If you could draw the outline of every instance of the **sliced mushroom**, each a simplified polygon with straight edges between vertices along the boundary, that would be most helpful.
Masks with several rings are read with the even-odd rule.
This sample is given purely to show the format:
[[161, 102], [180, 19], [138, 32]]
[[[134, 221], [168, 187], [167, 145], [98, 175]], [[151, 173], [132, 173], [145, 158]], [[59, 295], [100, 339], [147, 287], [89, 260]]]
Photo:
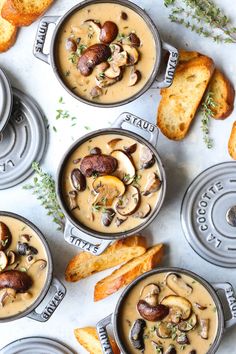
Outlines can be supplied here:
[[180, 296], [187, 297], [193, 292], [193, 288], [183, 280], [182, 276], [176, 273], [171, 273], [167, 275], [166, 279], [166, 283], [169, 288], [178, 295]]
[[28, 300], [32, 298], [32, 294], [29, 292], [25, 292], [21, 294], [21, 298], [24, 300]]
[[101, 155], [102, 153], [101, 149], [99, 147], [95, 147], [91, 149], [90, 152], [91, 155]]
[[112, 173], [116, 170], [118, 162], [117, 161], [115, 157], [101, 154], [102, 155], [89, 155], [84, 157], [81, 162], [80, 169], [83, 175], [87, 176], [88, 177], [92, 176], [94, 174], [104, 175], [108, 175]]
[[135, 186], [129, 185], [127, 188], [125, 193], [122, 198], [120, 198], [116, 205], [116, 209], [119, 214], [123, 216], [128, 216], [133, 214], [139, 208], [140, 202], [140, 194], [139, 190]]
[[105, 75], [105, 76], [112, 79], [115, 78], [119, 77], [121, 75], [121, 71], [120, 67], [115, 65], [111, 64], [109, 68], [107, 70], [106, 68]]
[[124, 147], [124, 151], [128, 154], [130, 155], [134, 153], [137, 149], [137, 144], [135, 143], [133, 144], [128, 147]]
[[160, 190], [161, 186], [161, 181], [157, 173], [153, 172], [149, 174], [147, 179], [147, 183], [145, 187], [144, 193], [143, 194], [144, 196], [148, 196], [150, 194], [154, 193], [159, 190]]
[[187, 332], [191, 330], [196, 326], [197, 322], [197, 317], [195, 313], [193, 312], [190, 318], [186, 321], [181, 321], [178, 325], [178, 329], [182, 332]]
[[9, 303], [13, 302], [15, 298], [16, 294], [16, 291], [14, 289], [8, 288], [4, 288], [0, 290], [0, 306], [3, 307]]
[[142, 289], [140, 299], [141, 299], [147, 302], [149, 305], [154, 306], [158, 305], [158, 298], [160, 291], [160, 289], [158, 285], [152, 283], [147, 285]]
[[115, 198], [122, 196], [125, 192], [125, 188], [124, 184], [121, 180], [114, 176], [106, 175], [108, 176], [103, 176], [96, 178], [94, 182], [93, 183], [93, 188], [97, 195], [93, 204], [106, 206], [111, 206]]
[[147, 169], [153, 166], [155, 162], [155, 158], [153, 153], [152, 152], [147, 146], [143, 145], [142, 146], [140, 150], [140, 160], [141, 168], [143, 169]]
[[122, 78], [122, 75], [116, 78], [110, 79], [112, 78], [104, 77], [105, 78], [96, 77], [96, 85], [100, 88], [106, 88], [114, 84]]
[[200, 319], [200, 334], [201, 338], [206, 339], [208, 339], [209, 329], [210, 324], [210, 320], [208, 319]]
[[28, 268], [35, 262], [34, 257], [31, 255], [27, 256], [26, 258], [28, 266]]
[[84, 22], [84, 23], [90, 27], [96, 35], [97, 39], [99, 39], [101, 29], [101, 25], [100, 22], [97, 21], [92, 19], [89, 19]]
[[145, 204], [139, 208], [141, 209], [137, 211], [133, 216], [135, 218], [145, 219], [150, 213], [151, 212], [151, 208], [150, 204]]
[[172, 331], [171, 327], [170, 327], [168, 322], [161, 321], [163, 322], [160, 322], [157, 328], [156, 332], [157, 336], [161, 338], [162, 339], [164, 339], [171, 338], [172, 332]]
[[71, 191], [70, 190], [68, 194], [69, 200], [70, 209], [71, 211], [74, 210], [79, 207], [77, 203], [77, 197], [78, 195], [76, 191], [74, 190]]
[[141, 42], [139, 37], [134, 33], [130, 33], [129, 37], [130, 43], [132, 47], [140, 47]]
[[8, 270], [1, 273], [0, 274], [0, 289], [7, 288], [11, 288], [15, 290], [17, 292], [24, 292], [28, 290], [31, 286], [32, 284], [32, 280], [30, 276], [27, 273], [16, 270]]
[[8, 262], [8, 259], [6, 255], [3, 251], [0, 251], [0, 272], [4, 270], [7, 266]]
[[104, 62], [100, 63], [100, 64], [96, 66], [96, 69], [97, 73], [101, 73], [105, 72], [106, 69], [109, 68], [109, 63], [107, 62]]
[[168, 315], [169, 311], [169, 307], [166, 306], [162, 304], [158, 304], [157, 306], [150, 306], [147, 302], [143, 300], [139, 300], [138, 304], [137, 305], [137, 309], [140, 314], [144, 319], [152, 322], [164, 320], [163, 319]]
[[179, 324], [182, 319], [182, 312], [180, 308], [178, 307], [172, 306], [170, 309], [168, 318], [166, 319], [167, 321], [168, 322], [176, 325]]
[[78, 61], [77, 67], [80, 72], [83, 76], [89, 76], [92, 72], [95, 66], [105, 61], [111, 56], [111, 52], [110, 48], [107, 45], [100, 43], [91, 46], [86, 49], [81, 56]]
[[127, 65], [129, 59], [128, 54], [126, 51], [124, 51], [117, 53], [116, 51], [112, 56], [112, 63], [118, 67], [121, 67]]
[[43, 259], [38, 259], [29, 267], [28, 272], [29, 275], [32, 276], [33, 279], [37, 279], [42, 273], [46, 268], [47, 266], [47, 261]]
[[198, 303], [194, 303], [194, 306], [198, 308], [199, 310], [203, 310], [202, 311], [207, 309], [207, 306], [202, 305]]
[[164, 297], [160, 303], [171, 308], [172, 307], [179, 308], [181, 312], [181, 318], [184, 320], [188, 319], [190, 317], [192, 310], [192, 306], [190, 302], [186, 299], [183, 297], [175, 295], [171, 295]]
[[137, 49], [129, 45], [123, 45], [123, 50], [128, 53], [128, 58], [127, 65], [133, 65], [137, 63], [139, 59], [139, 53]]
[[139, 70], [132, 70], [130, 74], [128, 85], [128, 87], [131, 87], [135, 85], [139, 82], [141, 78], [141, 74]]
[[10, 250], [7, 252], [8, 262], [8, 264], [11, 265], [15, 263], [16, 259], [16, 253], [15, 255], [14, 251]]
[[116, 24], [114, 22], [110, 21], [106, 21], [101, 28], [100, 34], [99, 38], [101, 42], [108, 44], [112, 42], [117, 36], [118, 32], [118, 28]]
[[188, 353], [191, 354], [197, 354], [197, 351], [196, 350], [192, 350]]
[[140, 350], [144, 350], [145, 347], [144, 342], [144, 331], [146, 327], [146, 322], [142, 319], [137, 319], [133, 324], [131, 328], [130, 335], [130, 340], [134, 348]]
[[116, 147], [117, 143], [118, 143], [123, 140], [120, 138], [116, 138], [111, 140], [107, 143], [110, 148], [113, 149]]
[[122, 49], [121, 45], [120, 45], [116, 43], [112, 43], [110, 44], [110, 48], [113, 56], [114, 55], [115, 55], [121, 52], [122, 50]]
[[19, 240], [22, 242], [29, 242], [31, 237], [29, 236], [31, 235], [26, 234], [22, 234], [21, 236], [20, 234]]
[[181, 345], [186, 345], [190, 344], [188, 337], [186, 334], [187, 333], [182, 333], [178, 335], [176, 339], [177, 343]]
[[119, 178], [127, 185], [131, 184], [132, 183], [135, 176], [135, 168], [131, 160], [127, 154], [123, 151], [121, 150], [114, 150], [111, 154], [111, 156], [115, 158], [118, 162], [118, 164], [117, 168], [115, 172], [115, 175]]
[[128, 16], [126, 12], [122, 11], [120, 16], [122, 20], [127, 20], [128, 18]]
[[163, 346], [160, 344], [152, 340], [151, 342], [154, 348], [156, 353], [161, 354], [163, 354]]
[[78, 168], [74, 168], [76, 169], [73, 169], [70, 176], [72, 185], [77, 191], [84, 191], [86, 188], [86, 181], [85, 177], [82, 173]]
[[0, 223], [0, 251], [2, 251], [6, 249], [10, 246], [12, 240], [12, 236], [10, 231], [8, 227], [5, 223], [1, 222]]
[[127, 221], [128, 218], [120, 219], [122, 218], [116, 217], [115, 223], [117, 227], [118, 227], [126, 221]]
[[102, 95], [103, 93], [102, 89], [98, 86], [96, 86], [92, 88], [90, 92], [90, 95], [92, 98], [96, 98]]
[[167, 354], [177, 354], [177, 352], [174, 346], [172, 345], [171, 345], [166, 349], [168, 350], [164, 353]]
[[113, 209], [109, 208], [107, 209], [102, 213], [102, 217], [101, 220], [103, 225], [107, 227], [109, 227], [113, 220], [115, 215], [115, 211]]
[[17, 244], [17, 250], [18, 254], [24, 256], [24, 255], [37, 254], [38, 252], [38, 250], [34, 247], [29, 245], [28, 243], [24, 242], [23, 243], [19, 242]]
[[76, 52], [77, 48], [77, 44], [75, 40], [74, 39], [69, 37], [69, 38], [66, 39], [65, 44], [65, 49], [69, 52]]

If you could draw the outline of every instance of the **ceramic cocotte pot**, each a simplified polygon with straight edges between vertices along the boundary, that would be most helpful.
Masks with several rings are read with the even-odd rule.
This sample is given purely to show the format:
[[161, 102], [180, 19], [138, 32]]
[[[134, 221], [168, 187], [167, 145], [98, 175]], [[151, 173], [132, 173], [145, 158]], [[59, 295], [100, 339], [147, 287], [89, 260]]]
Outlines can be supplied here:
[[[45, 282], [43, 287], [36, 298], [34, 302], [24, 310], [16, 314], [9, 316], [0, 318], [0, 323], [7, 322], [19, 319], [24, 317], [28, 317], [34, 320], [41, 322], [45, 322], [49, 319], [60, 304], [64, 297], [66, 293], [66, 289], [62, 283], [53, 275], [53, 265], [51, 253], [45, 238], [39, 229], [32, 223], [28, 220], [21, 216], [10, 212], [0, 211], [0, 218], [8, 217], [17, 222], [21, 222], [28, 227], [36, 234], [39, 241], [40, 247], [43, 249], [47, 259], [47, 270]], [[43, 310], [37, 311], [38, 306], [42, 304], [44, 300], [47, 302]], [[45, 300], [45, 297], [50, 294], [50, 298]], [[11, 244], [8, 248], [11, 249]], [[24, 232], [22, 228], [22, 235]], [[35, 280], [33, 278], [33, 283]]]
[[[145, 228], [153, 221], [154, 221], [160, 210], [163, 203], [166, 191], [166, 175], [159, 155], [156, 148], [159, 130], [156, 126], [130, 113], [123, 113], [118, 117], [110, 128], [101, 129], [90, 133], [77, 140], [66, 152], [63, 157], [59, 166], [56, 181], [57, 196], [61, 207], [66, 217], [66, 223], [64, 233], [64, 237], [67, 242], [91, 253], [95, 255], [101, 254], [108, 246], [112, 241], [140, 233]], [[68, 207], [63, 196], [63, 182], [62, 184], [64, 167], [72, 153], [85, 142], [95, 137], [109, 134], [119, 134], [131, 138], [149, 148], [154, 156], [156, 160], [159, 171], [161, 183], [161, 190], [155, 207], [142, 224], [136, 227], [126, 231], [111, 233], [107, 233], [95, 231], [87, 227], [81, 223], [73, 216]], [[138, 134], [126, 129], [121, 128], [126, 124], [130, 125], [133, 129], [140, 129], [150, 135], [149, 141]]]
[[[65, 90], [76, 99], [93, 106], [102, 107], [114, 107], [126, 104], [136, 99], [150, 88], [162, 88], [170, 86], [172, 84], [174, 75], [178, 61], [178, 53], [177, 49], [162, 40], [156, 26], [144, 10], [132, 2], [127, 0], [108, 0], [104, 1], [96, 0], [87, 0], [81, 2], [73, 7], [63, 16], [46, 16], [42, 18], [39, 24], [33, 50], [35, 57], [51, 65], [56, 77]], [[61, 74], [57, 61], [57, 56], [56, 47], [61, 30], [66, 21], [74, 14], [87, 6], [100, 3], [121, 5], [134, 11], [146, 24], [150, 30], [154, 40], [156, 57], [150, 77], [141, 89], [137, 93], [132, 96], [117, 102], [108, 103], [104, 103], [84, 98], [76, 94], [65, 83]], [[51, 23], [55, 26], [51, 39], [49, 39], [48, 28]], [[46, 39], [50, 41], [50, 49], [49, 54], [46, 53], [44, 48]], [[167, 64], [165, 64], [163, 57], [163, 52], [164, 50], [168, 52], [169, 56]], [[161, 67], [165, 66], [164, 78], [162, 78]]]
[[125, 289], [119, 298], [113, 313], [97, 323], [97, 330], [100, 340], [102, 348], [104, 354], [114, 354], [110, 344], [107, 332], [107, 326], [112, 325], [115, 339], [120, 349], [123, 354], [131, 354], [127, 350], [122, 340], [120, 331], [122, 307], [126, 300], [127, 296], [134, 287], [142, 281], [151, 276], [160, 274], [161, 273], [177, 273], [191, 277], [193, 279], [205, 288], [210, 295], [215, 305], [218, 318], [218, 324], [215, 338], [206, 354], [214, 354], [220, 345], [224, 331], [230, 327], [236, 324], [236, 301], [234, 289], [231, 284], [226, 282], [220, 283], [210, 283], [196, 274], [188, 270], [177, 268], [163, 267], [147, 272], [136, 279], [128, 286]]

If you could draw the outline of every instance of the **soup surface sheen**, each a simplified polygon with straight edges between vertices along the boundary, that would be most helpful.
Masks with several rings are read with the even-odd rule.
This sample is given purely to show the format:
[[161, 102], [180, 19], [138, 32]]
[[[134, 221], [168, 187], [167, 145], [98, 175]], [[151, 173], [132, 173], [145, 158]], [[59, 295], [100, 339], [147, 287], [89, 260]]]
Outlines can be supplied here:
[[[178, 278], [181, 282], [180, 293], [177, 294], [177, 287], [175, 292], [168, 287], [166, 280], [168, 275], [172, 275], [172, 285], [175, 273], [161, 273], [147, 277], [134, 286], [126, 296], [121, 306], [118, 320], [119, 324], [120, 332], [119, 336], [122, 340], [124, 346], [129, 354], [140, 354], [140, 350], [134, 348], [130, 339], [131, 333], [131, 329], [137, 319], [143, 319], [137, 309], [137, 305], [140, 299], [144, 299], [143, 294], [145, 286], [152, 284], [158, 285], [160, 291], [158, 295], [158, 304], [162, 303], [163, 299], [171, 295], [177, 295], [183, 297], [184, 287], [182, 287], [184, 283], [192, 288], [191, 294], [184, 296], [191, 303], [191, 316], [187, 319], [183, 321], [181, 318], [181, 311], [175, 319], [176, 324], [171, 321], [171, 313], [173, 316], [174, 311], [178, 310], [178, 307], [170, 307], [170, 313], [160, 321], [151, 321], [145, 320], [146, 324], [143, 334], [145, 349], [142, 353], [146, 354], [167, 353], [168, 348], [173, 345], [177, 353], [189, 354], [193, 349], [198, 354], [207, 354], [210, 348], [215, 339], [218, 327], [218, 313], [214, 302], [208, 291], [196, 280], [184, 274], [178, 273], [176, 274], [182, 278]], [[208, 328], [206, 334], [208, 338], [202, 338], [201, 333], [201, 321], [208, 321]], [[178, 326], [182, 321], [188, 322], [189, 330], [184, 332], [179, 331]], [[163, 327], [159, 327], [163, 324], [167, 326], [168, 336], [171, 338], [163, 338]], [[177, 341], [178, 335], [181, 341], [185, 340], [184, 336], [186, 334], [189, 344], [179, 344]], [[196, 316], [197, 322], [195, 323], [192, 316]], [[162, 336], [157, 335], [158, 331]]]
[[[156, 48], [153, 36], [145, 21], [137, 13], [130, 9], [118, 4], [100, 2], [100, 4], [93, 4], [80, 9], [65, 21], [56, 39], [57, 43], [56, 60], [61, 77], [67, 87], [77, 95], [90, 101], [92, 100], [102, 103], [115, 103], [131, 97], [140, 91], [148, 81], [153, 71], [156, 58]], [[118, 35], [112, 42], [107, 44], [112, 48], [112, 44], [117, 44], [128, 43], [128, 47], [122, 47], [122, 50], [129, 48], [129, 43], [128, 38], [131, 33], [135, 33], [140, 40], [140, 46], [133, 49], [138, 51], [139, 57], [138, 61], [134, 64], [126, 64], [122, 66], [122, 79], [117, 80], [114, 84], [105, 86], [98, 84], [102, 89], [102, 94], [96, 97], [91, 96], [92, 89], [96, 86], [97, 78], [100, 82], [107, 78], [103, 71], [98, 64], [89, 76], [83, 76], [77, 68], [78, 61], [81, 56], [83, 51], [92, 45], [99, 43], [99, 35], [94, 31], [93, 26], [89, 20], [95, 21], [101, 25], [108, 21], [114, 22], [118, 27]], [[131, 74], [136, 70], [140, 72], [139, 78], [135, 84], [131, 86], [130, 81]], [[75, 51], [68, 51], [66, 44], [68, 38], [76, 42]], [[114, 64], [110, 56], [106, 62], [111, 66]], [[127, 19], [122, 19], [121, 13], [127, 14]]]
[[[82, 224], [93, 230], [106, 233], [110, 233], [123, 232], [134, 228], [145, 222], [147, 218], [155, 209], [162, 191], [162, 184], [160, 173], [156, 159], [149, 149], [134, 139], [124, 135], [114, 134], [101, 134], [83, 143], [68, 157], [64, 167], [61, 183], [65, 201], [70, 214]], [[106, 185], [105, 194], [100, 198], [101, 194], [105, 190], [98, 192], [94, 186], [102, 178], [96, 173], [90, 177], [86, 177], [86, 189], [82, 191], [77, 191], [72, 182], [71, 176], [74, 169], [80, 169], [83, 162], [83, 158], [90, 156], [90, 152], [97, 147], [101, 150], [102, 155], [109, 156], [115, 156], [118, 160], [118, 165], [114, 172], [105, 177], [112, 181], [114, 175], [116, 178], [116, 187], [111, 183]], [[152, 165], [148, 168], [141, 168], [141, 157], [146, 148], [153, 158]], [[108, 225], [104, 225], [102, 220], [107, 209], [113, 209], [112, 222]], [[76, 193], [76, 207], [71, 207], [69, 192]], [[136, 150], [129, 156], [125, 153], [125, 147], [135, 146]], [[155, 177], [154, 185], [148, 188], [149, 179]], [[124, 190], [119, 195], [116, 188]], [[143, 216], [150, 207], [147, 217]], [[127, 212], [123, 207], [129, 208]], [[145, 194], [148, 189], [151, 192]]]
[[[0, 276], [4, 271], [15, 270], [28, 274], [32, 280], [32, 284], [27, 291], [21, 293], [18, 292], [12, 296], [4, 298], [5, 289], [0, 289], [0, 296], [1, 300], [0, 309], [0, 318], [6, 318], [21, 313], [31, 306], [38, 298], [44, 288], [48, 272], [48, 261], [46, 251], [40, 239], [35, 231], [26, 224], [18, 219], [8, 216], [4, 216], [0, 215], [0, 222], [5, 224], [8, 228], [12, 236], [12, 240], [8, 247], [3, 251], [8, 257], [8, 266], [0, 272]], [[15, 255], [15, 261], [10, 265], [9, 251], [13, 251]], [[19, 244], [21, 244], [21, 251], [19, 248]]]

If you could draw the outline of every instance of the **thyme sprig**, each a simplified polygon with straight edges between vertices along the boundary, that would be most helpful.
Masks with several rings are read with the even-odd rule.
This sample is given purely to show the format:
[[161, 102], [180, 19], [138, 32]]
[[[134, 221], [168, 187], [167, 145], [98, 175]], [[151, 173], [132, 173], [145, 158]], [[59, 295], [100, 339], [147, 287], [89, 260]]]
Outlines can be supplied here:
[[53, 222], [57, 224], [59, 230], [64, 230], [65, 222], [64, 215], [59, 205], [56, 194], [55, 182], [52, 176], [46, 172], [43, 171], [38, 162], [33, 162], [32, 167], [36, 174], [31, 183], [23, 186], [23, 189], [27, 190], [31, 190], [33, 195], [35, 195], [40, 202], [40, 204], [47, 210], [47, 215], [52, 217]]
[[171, 12], [169, 15], [169, 19], [173, 22], [181, 24], [192, 31], [202, 36], [211, 38], [217, 43], [236, 43], [236, 27], [233, 26], [228, 16], [226, 16], [220, 8], [211, 0], [164, 0], [164, 5], [171, 8]]
[[216, 108], [217, 104], [214, 100], [213, 93], [209, 91], [205, 97], [205, 98], [202, 104], [201, 109], [202, 116], [201, 123], [202, 123], [201, 127], [203, 134], [203, 139], [208, 149], [212, 148], [213, 146], [213, 140], [209, 135], [209, 121], [214, 115], [214, 108]]

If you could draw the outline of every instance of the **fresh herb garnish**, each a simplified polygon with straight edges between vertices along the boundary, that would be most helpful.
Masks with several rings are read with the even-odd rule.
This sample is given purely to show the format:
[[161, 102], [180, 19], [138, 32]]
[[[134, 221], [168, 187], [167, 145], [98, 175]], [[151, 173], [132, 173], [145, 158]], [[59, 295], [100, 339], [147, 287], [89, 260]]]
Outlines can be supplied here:
[[213, 94], [212, 92], [208, 92], [202, 104], [201, 110], [202, 114], [202, 116], [201, 123], [202, 123], [201, 127], [203, 134], [203, 139], [208, 149], [211, 149], [213, 146], [213, 140], [209, 135], [209, 125], [210, 119], [214, 116], [214, 112], [213, 110], [217, 105], [213, 98]]
[[76, 54], [76, 55], [80, 57], [83, 53], [83, 51], [88, 47], [86, 45], [80, 44], [77, 49]]
[[132, 184], [137, 186], [141, 186], [139, 184], [139, 182], [142, 176], [141, 175], [137, 175], [137, 173], [134, 177]]
[[35, 195], [40, 202], [43, 207], [47, 210], [47, 215], [52, 217], [54, 223], [58, 224], [58, 230], [64, 230], [64, 223], [65, 225], [64, 215], [59, 205], [56, 194], [55, 182], [52, 176], [46, 172], [43, 171], [38, 162], [33, 162], [32, 167], [36, 174], [31, 184], [28, 184], [24, 186], [23, 185], [23, 189], [28, 190], [32, 190], [33, 195]]
[[236, 28], [231, 23], [229, 17], [224, 14], [223, 10], [218, 7], [212, 0], [164, 0], [164, 5], [167, 7], [171, 7], [171, 12], [169, 15], [169, 19], [173, 22], [181, 24], [192, 31], [202, 36], [211, 38], [217, 43], [236, 43]]

